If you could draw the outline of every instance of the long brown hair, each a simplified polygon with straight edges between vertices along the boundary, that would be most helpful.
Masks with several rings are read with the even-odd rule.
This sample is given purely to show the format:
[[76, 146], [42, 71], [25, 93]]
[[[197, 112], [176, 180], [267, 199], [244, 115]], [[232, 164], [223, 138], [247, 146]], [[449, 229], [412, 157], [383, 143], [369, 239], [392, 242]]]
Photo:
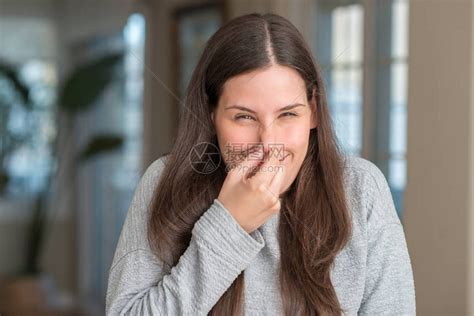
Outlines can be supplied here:
[[[210, 38], [193, 73], [187, 92], [174, 145], [166, 160], [165, 166], [151, 202], [148, 235], [151, 248], [169, 268], [175, 265], [189, 244], [193, 225], [210, 206], [218, 195], [227, 174], [223, 163], [211, 174], [196, 172], [189, 160], [190, 152], [195, 144], [204, 143], [218, 144], [210, 113], [216, 108], [224, 83], [234, 76], [275, 64], [291, 67], [299, 73], [305, 82], [308, 101], [312, 100], [314, 90], [317, 107], [318, 126], [311, 130], [308, 151], [298, 175], [288, 191], [283, 195], [279, 226], [280, 260], [279, 276], [284, 315], [334, 315], [343, 312], [330, 278], [330, 272], [336, 257], [351, 237], [351, 221], [343, 185], [343, 155], [333, 131], [320, 70], [301, 34], [286, 18], [273, 14], [259, 14], [255, 13], [238, 17], [225, 24]], [[210, 311], [210, 315], [238, 315], [242, 313], [244, 273], [241, 273]]]

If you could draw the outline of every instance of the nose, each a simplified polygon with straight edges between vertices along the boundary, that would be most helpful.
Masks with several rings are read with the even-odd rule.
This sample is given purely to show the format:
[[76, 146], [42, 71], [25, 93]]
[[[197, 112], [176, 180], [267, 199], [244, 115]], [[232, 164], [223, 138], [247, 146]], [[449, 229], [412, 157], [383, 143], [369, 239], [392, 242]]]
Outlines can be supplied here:
[[283, 155], [283, 143], [279, 139], [277, 127], [270, 123], [266, 124], [261, 124], [259, 128], [258, 134], [259, 142], [263, 147], [265, 157], [270, 157], [270, 155], [275, 155], [279, 157]]

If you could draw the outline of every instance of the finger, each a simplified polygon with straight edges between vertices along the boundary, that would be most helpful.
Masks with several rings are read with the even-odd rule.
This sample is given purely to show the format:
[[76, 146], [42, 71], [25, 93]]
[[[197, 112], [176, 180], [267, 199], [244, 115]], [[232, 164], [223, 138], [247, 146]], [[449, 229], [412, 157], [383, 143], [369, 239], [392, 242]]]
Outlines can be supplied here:
[[278, 169], [269, 186], [269, 190], [275, 194], [275, 195], [280, 196], [282, 189], [282, 187], [286, 172], [285, 165], [281, 164], [277, 167]]
[[248, 177], [249, 174], [256, 169], [258, 165], [262, 163], [263, 159], [263, 151], [261, 148], [256, 150], [250, 151], [244, 159], [234, 167], [234, 173], [237, 174], [240, 179]]
[[269, 152], [266, 156], [263, 163], [259, 167], [256, 171], [255, 175], [252, 179], [260, 184], [261, 183], [265, 184], [268, 186], [271, 182], [278, 170], [277, 166], [278, 167], [280, 163], [278, 159], [277, 155], [272, 154]]

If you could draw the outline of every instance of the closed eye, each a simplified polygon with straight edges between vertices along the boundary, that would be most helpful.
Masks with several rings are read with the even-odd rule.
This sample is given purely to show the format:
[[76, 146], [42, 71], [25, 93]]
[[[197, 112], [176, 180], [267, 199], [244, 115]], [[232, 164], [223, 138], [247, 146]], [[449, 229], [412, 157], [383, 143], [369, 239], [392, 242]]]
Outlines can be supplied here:
[[[235, 116], [235, 120], [248, 119], [255, 120], [251, 115], [245, 114], [240, 114], [242, 115], [237, 115]], [[293, 117], [299, 116], [295, 113], [291, 112], [285, 112], [280, 115], [282, 117], [288, 117], [295, 116]]]
[[235, 120], [245, 119], [249, 118], [251, 119], [255, 119], [251, 116], [246, 114], [242, 115], [239, 115], [235, 116]]
[[295, 113], [291, 112], [285, 112], [280, 115], [282, 116], [286, 116], [284, 117], [291, 116], [299, 116]]

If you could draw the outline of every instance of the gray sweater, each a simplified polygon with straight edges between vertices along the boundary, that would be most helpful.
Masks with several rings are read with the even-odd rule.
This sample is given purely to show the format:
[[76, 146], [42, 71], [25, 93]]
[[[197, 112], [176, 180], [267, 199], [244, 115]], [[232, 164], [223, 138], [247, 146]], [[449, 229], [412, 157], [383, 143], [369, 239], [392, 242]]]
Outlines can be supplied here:
[[[136, 190], [121, 233], [109, 275], [106, 303], [106, 315], [206, 315], [238, 276], [245, 270], [245, 315], [282, 315], [282, 306], [278, 283], [279, 247], [277, 231], [280, 213], [275, 214], [261, 227], [249, 234], [244, 230], [220, 202], [216, 199], [194, 225], [190, 244], [175, 266], [168, 271], [164, 271], [157, 256], [152, 253], [148, 244], [146, 234], [147, 207], [164, 165], [165, 156], [158, 159], [148, 167]], [[371, 162], [361, 158], [347, 157], [344, 180], [353, 222], [353, 234], [351, 240], [336, 258], [331, 278], [339, 300], [347, 315], [415, 315], [415, 295], [411, 264], [402, 225], [397, 215], [388, 185], [382, 172]]]

